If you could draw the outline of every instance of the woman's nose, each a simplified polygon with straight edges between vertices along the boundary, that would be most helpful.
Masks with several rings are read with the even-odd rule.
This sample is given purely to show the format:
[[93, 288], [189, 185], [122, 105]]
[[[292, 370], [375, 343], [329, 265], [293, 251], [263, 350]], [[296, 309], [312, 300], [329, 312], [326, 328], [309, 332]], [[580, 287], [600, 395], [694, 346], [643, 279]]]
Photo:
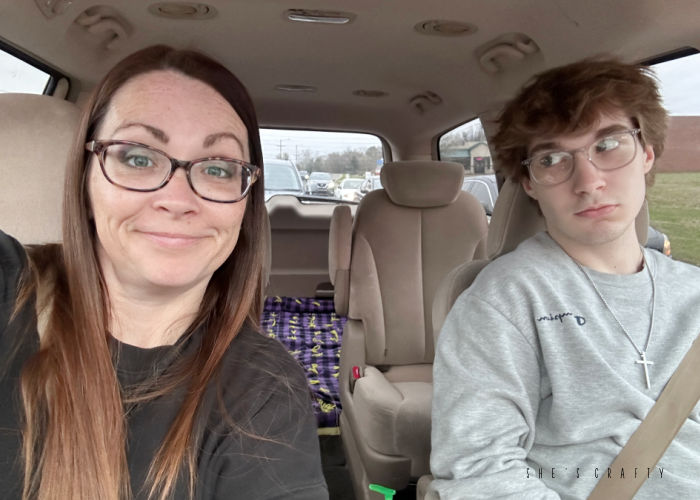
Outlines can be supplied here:
[[199, 198], [190, 185], [188, 181], [185, 169], [177, 168], [167, 184], [157, 191], [154, 192], [154, 201], [157, 208], [171, 212], [177, 215], [181, 215], [196, 211], [199, 205]]

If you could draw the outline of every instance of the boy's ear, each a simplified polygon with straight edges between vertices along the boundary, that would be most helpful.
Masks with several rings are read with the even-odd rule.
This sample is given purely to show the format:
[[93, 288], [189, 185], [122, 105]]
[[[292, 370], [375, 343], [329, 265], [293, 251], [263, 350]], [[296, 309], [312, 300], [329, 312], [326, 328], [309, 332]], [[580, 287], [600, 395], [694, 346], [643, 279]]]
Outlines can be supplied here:
[[532, 187], [532, 185], [531, 180], [527, 177], [523, 177], [521, 180], [521, 184], [526, 194], [532, 198], [536, 200], [537, 200], [537, 197]]
[[646, 145], [643, 152], [644, 156], [644, 173], [647, 174], [651, 169], [654, 163], [655, 157], [653, 146], [649, 145]]

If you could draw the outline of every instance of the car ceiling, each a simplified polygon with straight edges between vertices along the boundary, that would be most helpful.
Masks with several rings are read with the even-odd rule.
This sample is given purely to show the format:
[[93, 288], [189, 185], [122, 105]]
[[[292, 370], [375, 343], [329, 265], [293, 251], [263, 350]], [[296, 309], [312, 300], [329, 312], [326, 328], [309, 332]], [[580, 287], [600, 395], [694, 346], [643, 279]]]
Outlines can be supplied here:
[[[0, 0], [0, 31], [3, 41], [57, 68], [71, 78], [73, 89], [69, 97], [79, 100], [114, 63], [134, 50], [157, 43], [202, 50], [226, 64], [246, 85], [254, 98], [262, 126], [365, 131], [384, 137], [399, 157], [429, 157], [432, 137], [473, 117], [492, 118], [504, 101], [531, 75], [548, 68], [596, 54], [612, 54], [629, 61], [643, 60], [689, 46], [700, 45], [700, 2], [693, 0], [660, 1], [656, 0], [443, 0], [430, 2], [423, 0], [207, 0], [216, 13], [210, 20], [183, 20], [155, 17], [146, 7], [157, 2], [121, 0], [106, 7], [91, 0]], [[333, 25], [291, 22], [284, 16], [287, 9], [315, 9], [353, 13], [354, 19], [346, 25]], [[462, 36], [443, 36], [418, 33], [416, 24], [433, 20], [469, 23], [476, 31]], [[86, 12], [108, 18], [92, 32], [75, 21]], [[316, 86], [315, 93], [291, 93], [274, 90], [280, 84]], [[500, 69], [489, 73], [478, 61], [485, 50], [499, 45], [485, 57]], [[517, 41], [537, 49], [532, 53], [510, 56]], [[385, 91], [385, 97], [365, 97], [352, 95], [357, 89]], [[38, 7], [48, 5], [48, 18]], [[110, 18], [120, 26], [113, 29]]]

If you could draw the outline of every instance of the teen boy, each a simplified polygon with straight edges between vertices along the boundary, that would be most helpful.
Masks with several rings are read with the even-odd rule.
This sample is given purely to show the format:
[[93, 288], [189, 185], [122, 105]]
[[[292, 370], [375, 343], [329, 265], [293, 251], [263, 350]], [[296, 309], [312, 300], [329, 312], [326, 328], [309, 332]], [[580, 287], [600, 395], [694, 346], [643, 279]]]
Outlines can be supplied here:
[[[663, 150], [667, 120], [653, 75], [645, 68], [609, 60], [588, 60], [543, 73], [531, 81], [503, 110], [494, 144], [502, 172], [521, 183], [526, 193], [539, 204], [547, 229], [487, 266], [455, 304], [440, 335], [434, 367], [434, 394], [431, 468], [435, 479], [430, 488], [443, 499], [486, 498], [585, 498], [647, 414], [696, 336], [700, 333], [700, 270], [639, 246], [634, 222], [642, 204], [655, 160]], [[654, 470], [609, 471], [620, 480], [641, 473], [650, 475], [636, 498], [700, 498], [700, 419], [696, 408]]]

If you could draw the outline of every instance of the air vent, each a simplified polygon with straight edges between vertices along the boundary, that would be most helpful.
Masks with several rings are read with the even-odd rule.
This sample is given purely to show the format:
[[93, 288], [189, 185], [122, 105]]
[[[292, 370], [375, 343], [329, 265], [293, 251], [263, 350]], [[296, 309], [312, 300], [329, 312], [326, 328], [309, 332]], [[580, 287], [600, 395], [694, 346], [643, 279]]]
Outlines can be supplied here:
[[107, 50], [116, 50], [120, 48], [126, 40], [130, 37], [133, 30], [131, 26], [121, 14], [115, 8], [108, 6], [101, 5], [88, 8], [77, 17], [74, 22], [75, 28], [81, 31], [92, 46], [101, 46]]
[[470, 35], [477, 31], [477, 27], [471, 24], [456, 21], [438, 20], [428, 20], [417, 23], [414, 27], [415, 30], [422, 34], [438, 36], [450, 37]]
[[351, 13], [334, 11], [299, 9], [290, 9], [285, 12], [285, 16], [289, 21], [328, 24], [347, 24], [351, 22], [355, 19], [356, 15]]
[[36, 5], [40, 9], [44, 16], [50, 19], [58, 15], [65, 13], [72, 4], [72, 0], [35, 0]]
[[501, 36], [494, 40], [482, 46], [476, 50], [476, 56], [480, 66], [487, 73], [495, 75], [504, 71], [510, 66], [520, 62], [526, 59], [531, 59], [540, 52], [538, 45], [529, 37], [521, 33], [510, 33]]
[[416, 95], [410, 99], [409, 103], [419, 114], [423, 114], [431, 108], [441, 105], [443, 101], [441, 97], [434, 92], [430, 91], [425, 91], [422, 93]]
[[280, 84], [275, 86], [275, 90], [283, 92], [302, 93], [313, 93], [317, 91], [316, 87], [308, 85], [288, 84]]
[[378, 90], [370, 90], [360, 89], [352, 92], [353, 95], [361, 97], [375, 98], [384, 97], [388, 95], [388, 93], [384, 91]]
[[155, 16], [171, 19], [175, 19], [200, 20], [214, 18], [217, 14], [216, 9], [209, 5], [201, 3], [179, 2], [160, 2], [152, 4], [148, 7], [148, 11]]

